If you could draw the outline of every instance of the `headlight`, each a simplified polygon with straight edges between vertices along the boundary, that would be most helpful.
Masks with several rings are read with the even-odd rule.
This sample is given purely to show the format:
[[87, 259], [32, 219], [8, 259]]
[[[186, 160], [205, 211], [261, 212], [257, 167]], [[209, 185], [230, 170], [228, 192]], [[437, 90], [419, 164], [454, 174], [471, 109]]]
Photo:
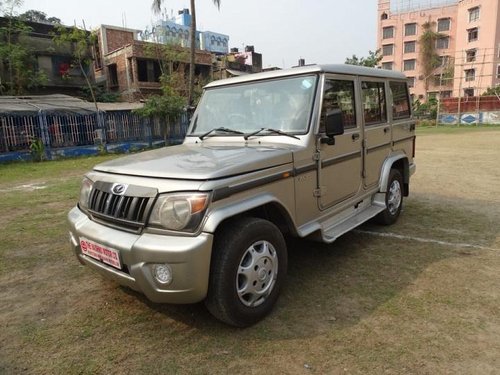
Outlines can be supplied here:
[[93, 186], [93, 182], [89, 179], [85, 177], [82, 181], [80, 192], [79, 205], [80, 209], [87, 210], [89, 205], [89, 201]]
[[198, 227], [203, 217], [208, 204], [209, 197], [209, 193], [177, 193], [161, 195], [157, 201], [150, 216], [149, 224], [153, 226], [159, 226], [165, 229], [177, 231], [185, 231], [194, 232]]

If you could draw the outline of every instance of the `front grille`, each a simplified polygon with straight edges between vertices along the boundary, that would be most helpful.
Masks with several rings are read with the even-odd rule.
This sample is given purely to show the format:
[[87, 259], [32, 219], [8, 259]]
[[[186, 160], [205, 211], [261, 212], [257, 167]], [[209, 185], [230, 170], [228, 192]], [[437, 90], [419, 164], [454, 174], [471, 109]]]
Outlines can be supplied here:
[[[137, 230], [145, 226], [147, 220], [153, 205], [156, 194], [156, 190], [154, 189], [129, 186], [126, 193], [122, 195], [117, 195], [112, 192], [112, 183], [95, 182], [89, 201], [89, 210], [93, 217], [102, 221], [112, 223], [131, 230]], [[132, 192], [129, 196], [128, 191]]]

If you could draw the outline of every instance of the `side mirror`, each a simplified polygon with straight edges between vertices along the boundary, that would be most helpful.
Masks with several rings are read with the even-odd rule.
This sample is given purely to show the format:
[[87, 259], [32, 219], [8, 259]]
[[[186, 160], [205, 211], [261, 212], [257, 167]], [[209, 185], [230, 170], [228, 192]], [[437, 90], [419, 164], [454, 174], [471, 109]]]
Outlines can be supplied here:
[[325, 130], [327, 138], [322, 139], [322, 143], [326, 143], [330, 145], [336, 144], [334, 138], [335, 136], [344, 134], [344, 126], [343, 122], [342, 113], [340, 109], [333, 109], [335, 110], [328, 111], [325, 115]]

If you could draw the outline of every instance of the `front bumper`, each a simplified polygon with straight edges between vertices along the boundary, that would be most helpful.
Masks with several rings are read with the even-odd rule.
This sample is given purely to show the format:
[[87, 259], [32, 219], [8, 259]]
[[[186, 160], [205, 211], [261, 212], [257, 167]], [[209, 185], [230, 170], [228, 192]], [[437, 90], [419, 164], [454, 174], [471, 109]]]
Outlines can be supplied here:
[[[195, 237], [162, 235], [146, 233], [136, 234], [114, 229], [95, 222], [89, 219], [79, 208], [75, 207], [68, 214], [71, 247], [81, 263], [92, 268], [108, 278], [142, 293], [153, 302], [166, 303], [194, 303], [203, 300], [206, 296], [208, 287], [211, 253], [213, 238], [213, 234], [203, 233]], [[121, 270], [109, 266], [82, 253], [80, 246], [80, 236], [120, 251], [121, 264], [124, 265]], [[173, 279], [172, 284], [165, 286], [155, 281], [152, 272], [152, 266], [156, 263], [168, 263], [172, 269]]]

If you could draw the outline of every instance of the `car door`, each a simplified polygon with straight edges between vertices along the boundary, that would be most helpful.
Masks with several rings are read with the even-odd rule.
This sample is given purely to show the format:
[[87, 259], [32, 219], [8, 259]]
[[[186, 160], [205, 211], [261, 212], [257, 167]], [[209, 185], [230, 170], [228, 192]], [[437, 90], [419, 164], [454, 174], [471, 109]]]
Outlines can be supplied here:
[[362, 182], [362, 148], [361, 123], [356, 108], [356, 76], [325, 76], [320, 121], [320, 133], [324, 133], [324, 118], [326, 113], [332, 110], [341, 110], [345, 133], [334, 138], [335, 144], [321, 143], [319, 153], [320, 160], [319, 165], [318, 184], [319, 188], [317, 192], [320, 210], [324, 210], [350, 198], [354, 196], [360, 191]]
[[387, 88], [384, 80], [373, 78], [361, 78], [361, 84], [364, 136], [364, 146], [363, 150], [364, 162], [364, 185], [366, 190], [375, 187], [379, 182], [382, 164], [391, 152], [392, 133], [388, 117], [387, 106]]

